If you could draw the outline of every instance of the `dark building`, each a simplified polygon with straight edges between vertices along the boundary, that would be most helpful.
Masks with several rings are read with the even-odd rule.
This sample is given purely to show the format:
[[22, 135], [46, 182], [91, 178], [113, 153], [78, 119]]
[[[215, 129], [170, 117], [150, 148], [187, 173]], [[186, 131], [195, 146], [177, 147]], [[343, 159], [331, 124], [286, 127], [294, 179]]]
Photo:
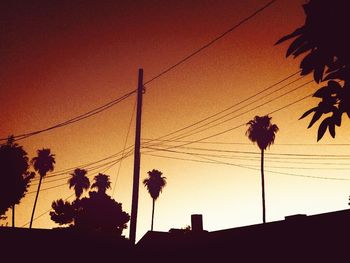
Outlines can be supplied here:
[[230, 229], [211, 232], [185, 231], [155, 232], [149, 232], [138, 242], [137, 246], [140, 254], [154, 255], [156, 262], [169, 262], [165, 258], [172, 262], [290, 262], [350, 262], [350, 210], [339, 211], [309, 216], [303, 215], [287, 216], [285, 220]]
[[0, 250], [1, 262], [17, 262], [26, 260], [32, 262], [144, 262], [200, 262], [331, 262], [350, 262], [350, 210], [339, 211], [309, 216], [303, 215], [287, 216], [285, 220], [223, 230], [210, 232], [203, 230], [202, 215], [193, 215], [191, 219], [193, 229], [172, 229], [168, 232], [147, 232], [143, 238], [134, 247], [126, 238], [106, 233], [93, 233], [81, 232], [74, 228], [56, 229], [28, 229], [22, 228], [0, 227]]

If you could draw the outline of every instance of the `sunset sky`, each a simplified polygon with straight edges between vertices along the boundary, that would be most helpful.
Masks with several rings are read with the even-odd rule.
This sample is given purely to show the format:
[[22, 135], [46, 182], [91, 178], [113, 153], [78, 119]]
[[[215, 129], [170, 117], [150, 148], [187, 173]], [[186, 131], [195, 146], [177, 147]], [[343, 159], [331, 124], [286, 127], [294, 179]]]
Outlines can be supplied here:
[[[278, 0], [266, 9], [203, 51], [147, 85], [143, 100], [142, 136], [144, 140], [162, 137], [162, 141], [152, 141], [153, 146], [144, 144], [141, 159], [141, 181], [151, 169], [161, 170], [167, 179], [167, 185], [157, 201], [155, 211], [155, 230], [165, 231], [190, 225], [190, 214], [203, 214], [204, 228], [210, 231], [258, 223], [262, 222], [259, 148], [247, 139], [244, 124], [257, 115], [264, 115], [279, 109], [315, 91], [317, 86], [313, 83], [296, 88], [313, 79], [309, 76], [299, 80], [297, 75], [263, 93], [206, 121], [169, 136], [163, 136], [202, 120], [242, 101], [298, 71], [300, 59], [284, 58], [289, 43], [273, 46], [278, 39], [304, 23], [302, 5], [306, 0]], [[137, 70], [143, 67], [145, 82], [201, 47], [266, 4], [268, 0], [226, 1], [203, 0], [183, 1], [140, 0], [136, 1], [17, 1], [7, 0], [0, 3], [1, 24], [0, 29], [0, 138], [43, 129], [65, 121], [103, 105], [137, 88]], [[266, 155], [265, 175], [267, 221], [283, 220], [286, 215], [302, 213], [309, 215], [348, 208], [348, 197], [350, 193], [350, 122], [344, 115], [342, 126], [336, 130], [336, 138], [332, 139], [328, 133], [317, 143], [317, 127], [306, 129], [310, 119], [297, 120], [301, 114], [317, 103], [317, 99], [308, 98], [271, 114], [272, 120], [280, 128], [275, 142]], [[90, 118], [18, 141], [33, 158], [37, 149], [48, 148], [57, 156], [54, 174], [63, 174], [44, 180], [35, 216], [43, 215], [32, 224], [39, 229], [55, 227], [48, 214], [52, 201], [71, 196], [74, 192], [68, 188], [69, 169], [95, 162], [122, 151], [126, 140], [127, 147], [134, 144], [135, 115], [132, 120], [130, 132], [127, 136], [136, 98], [135, 93], [124, 101]], [[99, 162], [101, 168], [89, 171], [90, 181], [99, 171], [110, 175], [113, 188], [108, 192], [123, 205], [123, 209], [130, 214], [133, 170], [133, 155], [109, 168], [111, 162], [120, 156]], [[137, 240], [150, 229], [152, 200], [140, 182]], [[38, 181], [34, 180], [27, 195], [16, 209], [16, 225], [28, 227]], [[202, 139], [219, 133], [223, 133], [208, 139]], [[129, 228], [122, 233], [129, 236]], [[10, 225], [11, 211], [8, 220]]]

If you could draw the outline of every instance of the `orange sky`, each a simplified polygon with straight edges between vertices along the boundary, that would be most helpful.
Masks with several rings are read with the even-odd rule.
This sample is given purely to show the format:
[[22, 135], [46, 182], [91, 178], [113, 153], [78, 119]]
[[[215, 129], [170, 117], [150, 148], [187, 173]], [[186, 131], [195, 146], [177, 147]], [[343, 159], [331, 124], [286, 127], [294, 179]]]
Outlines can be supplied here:
[[[73, 1], [1, 1], [0, 6], [1, 25], [0, 32], [0, 108], [0, 137], [33, 131], [51, 126], [93, 109], [136, 88], [138, 68], [143, 67], [146, 81], [206, 43], [268, 2], [260, 0], [238, 1]], [[305, 18], [301, 7], [305, 0], [280, 0], [245, 24], [184, 64], [148, 85], [144, 97], [142, 128], [142, 138], [156, 138], [193, 123], [235, 104], [297, 71], [299, 60], [285, 59], [286, 45], [273, 46], [279, 38], [302, 24]], [[141, 179], [145, 178], [148, 170], [155, 168], [161, 170], [167, 178], [168, 184], [156, 204], [155, 230], [167, 231], [173, 227], [184, 227], [189, 224], [191, 213], [202, 213], [206, 230], [216, 230], [261, 222], [261, 204], [260, 171], [230, 165], [202, 163], [156, 157], [144, 154], [141, 160]], [[121, 151], [124, 144], [135, 100], [133, 96], [101, 114], [74, 124], [29, 138], [21, 142], [32, 158], [38, 148], [49, 147], [56, 155], [56, 171], [92, 162]], [[266, 201], [268, 221], [281, 220], [287, 215], [298, 213], [312, 214], [347, 208], [350, 181], [314, 179], [273, 173], [266, 171]], [[306, 129], [309, 120], [297, 121], [301, 114], [318, 100], [308, 99], [271, 115], [280, 129], [275, 144], [269, 151], [274, 154], [350, 155], [349, 145], [284, 145], [289, 144], [316, 144], [316, 128]], [[341, 178], [349, 177], [349, 159], [332, 158], [327, 159], [276, 155], [266, 161], [266, 170], [300, 175]], [[242, 124], [257, 115], [263, 115], [306, 95], [316, 88], [313, 83], [281, 98], [208, 130], [182, 139], [186, 141], [196, 140]], [[133, 158], [129, 157], [122, 162], [114, 196], [129, 214], [131, 209], [132, 171]], [[259, 159], [252, 154], [238, 154], [179, 148], [176, 151], [226, 155], [237, 159], [211, 157], [219, 161], [259, 168]], [[36, 215], [40, 215], [49, 209], [53, 200], [67, 197], [73, 193], [66, 185], [40, 192]], [[137, 239], [150, 228], [151, 199], [141, 185]], [[258, 152], [257, 146], [244, 144], [212, 144], [199, 143], [186, 146], [207, 149]], [[21, 226], [29, 221], [35, 194], [28, 194], [17, 208], [16, 225]], [[230, 143], [250, 143], [244, 135], [246, 128], [242, 127], [206, 141]], [[350, 127], [348, 119], [344, 120], [334, 140], [327, 133], [320, 144], [348, 144]], [[271, 99], [311, 79], [308, 78], [258, 101], [231, 116], [236, 115]], [[149, 154], [203, 161], [203, 159], [186, 154], [163, 152], [154, 152]], [[44, 228], [55, 226], [46, 214], [34, 222], [34, 227]], [[66, 175], [62, 175], [61, 180], [43, 183], [43, 189], [66, 183]], [[105, 173], [111, 174], [112, 186], [117, 178], [118, 163]], [[126, 145], [131, 145], [134, 140], [134, 123]], [[129, 229], [124, 232], [128, 237]]]

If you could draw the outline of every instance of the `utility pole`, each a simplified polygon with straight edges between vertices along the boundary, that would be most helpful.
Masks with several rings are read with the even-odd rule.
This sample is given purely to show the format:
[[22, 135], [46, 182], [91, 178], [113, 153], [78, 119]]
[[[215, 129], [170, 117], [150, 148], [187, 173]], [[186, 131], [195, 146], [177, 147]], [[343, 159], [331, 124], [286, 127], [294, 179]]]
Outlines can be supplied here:
[[131, 217], [130, 224], [130, 231], [129, 238], [132, 244], [135, 244], [136, 234], [137, 217], [138, 209], [139, 182], [140, 176], [140, 148], [141, 126], [142, 100], [143, 90], [143, 69], [139, 69], [138, 79], [137, 102], [136, 130], [135, 137], [134, 160], [133, 188], [132, 199]]

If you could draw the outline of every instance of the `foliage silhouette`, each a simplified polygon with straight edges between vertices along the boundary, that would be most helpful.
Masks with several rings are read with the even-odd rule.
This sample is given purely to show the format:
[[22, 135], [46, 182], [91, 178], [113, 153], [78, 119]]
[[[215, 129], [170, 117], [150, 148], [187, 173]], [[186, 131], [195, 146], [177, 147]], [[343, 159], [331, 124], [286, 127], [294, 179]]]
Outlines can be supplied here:
[[79, 203], [79, 209], [77, 209], [78, 212], [75, 219], [75, 226], [82, 229], [89, 230], [96, 230], [102, 232], [107, 232], [111, 231], [121, 235], [123, 230], [127, 228], [127, 223], [131, 217], [127, 213], [122, 210], [122, 205], [114, 200], [109, 196], [104, 193], [102, 193], [91, 191], [89, 194], [89, 198], [83, 198]]
[[123, 229], [127, 228], [127, 223], [130, 219], [130, 215], [122, 210], [122, 204], [117, 202], [107, 195], [106, 191], [110, 186], [109, 176], [104, 174], [99, 174], [93, 178], [95, 182], [91, 185], [90, 189], [97, 188], [97, 191], [89, 191], [89, 197], [85, 197], [81, 199], [78, 198], [71, 203], [60, 199], [52, 203], [52, 209], [54, 210], [49, 213], [52, 220], [60, 225], [67, 225], [85, 231], [94, 231], [108, 233], [113, 233], [121, 236]]
[[267, 115], [262, 117], [256, 116], [251, 120], [247, 123], [248, 127], [246, 134], [253, 143], [257, 143], [261, 151], [261, 172], [262, 194], [262, 201], [263, 219], [263, 223], [266, 223], [266, 217], [265, 194], [264, 171], [264, 151], [274, 143], [276, 133], [279, 129], [276, 125], [271, 123], [271, 118]]
[[2, 215], [6, 212], [8, 208], [12, 207], [12, 225], [14, 227], [15, 205], [20, 203], [20, 201], [25, 195], [30, 185], [30, 180], [34, 177], [34, 173], [28, 171], [29, 166], [27, 154], [23, 147], [14, 142], [13, 137], [9, 137], [9, 138], [6, 144], [0, 146], [0, 167], [1, 179], [3, 186], [0, 192], [0, 215]]
[[81, 196], [84, 190], [88, 190], [90, 186], [90, 182], [87, 176], [86, 177], [87, 171], [84, 169], [80, 169], [78, 168], [74, 170], [74, 171], [71, 175], [73, 176], [68, 180], [69, 188], [74, 188], [76, 199], [79, 199]]
[[97, 188], [98, 192], [101, 193], [105, 193], [107, 189], [110, 189], [111, 187], [111, 183], [108, 175], [107, 175], [100, 173], [98, 175], [94, 177], [95, 182], [91, 185], [91, 188]]
[[51, 153], [50, 149], [43, 149], [37, 151], [37, 156], [32, 159], [31, 161], [36, 172], [37, 171], [38, 172], [40, 177], [36, 195], [34, 204], [31, 217], [30, 224], [29, 228], [32, 228], [33, 218], [34, 218], [35, 210], [39, 194], [42, 181], [43, 177], [48, 173], [46, 172], [53, 171], [54, 169], [55, 159], [55, 155]]
[[70, 202], [60, 199], [58, 200], [53, 202], [52, 205], [52, 209], [55, 210], [50, 212], [50, 216], [52, 220], [60, 225], [64, 225], [73, 223], [75, 211], [74, 210], [75, 205], [70, 203]]
[[154, 216], [155, 202], [158, 198], [160, 193], [165, 186], [166, 184], [166, 177], [162, 177], [162, 172], [158, 170], [153, 169], [152, 171], [148, 171], [148, 176], [150, 176], [142, 181], [144, 185], [147, 189], [152, 198], [152, 212], [151, 227], [151, 231], [153, 231]]
[[300, 63], [301, 75], [306, 75], [313, 72], [314, 79], [317, 83], [328, 81], [326, 85], [317, 90], [313, 96], [321, 99], [321, 102], [316, 106], [305, 112], [300, 118], [301, 119], [314, 112], [314, 114], [308, 127], [309, 128], [324, 115], [330, 115], [323, 120], [319, 126], [317, 140], [319, 141], [323, 136], [328, 128], [330, 134], [334, 139], [335, 135], [335, 126], [340, 127], [342, 115], [346, 113], [350, 119], [350, 89], [349, 85], [350, 77], [350, 38], [347, 36], [348, 32], [348, 17], [349, 15], [348, 2], [343, 0], [311, 0], [303, 6], [306, 17], [305, 24], [291, 33], [281, 38], [276, 44], [278, 44], [290, 39], [295, 38], [287, 50], [286, 56], [294, 55], [294, 58], [302, 54], [306, 54]]

